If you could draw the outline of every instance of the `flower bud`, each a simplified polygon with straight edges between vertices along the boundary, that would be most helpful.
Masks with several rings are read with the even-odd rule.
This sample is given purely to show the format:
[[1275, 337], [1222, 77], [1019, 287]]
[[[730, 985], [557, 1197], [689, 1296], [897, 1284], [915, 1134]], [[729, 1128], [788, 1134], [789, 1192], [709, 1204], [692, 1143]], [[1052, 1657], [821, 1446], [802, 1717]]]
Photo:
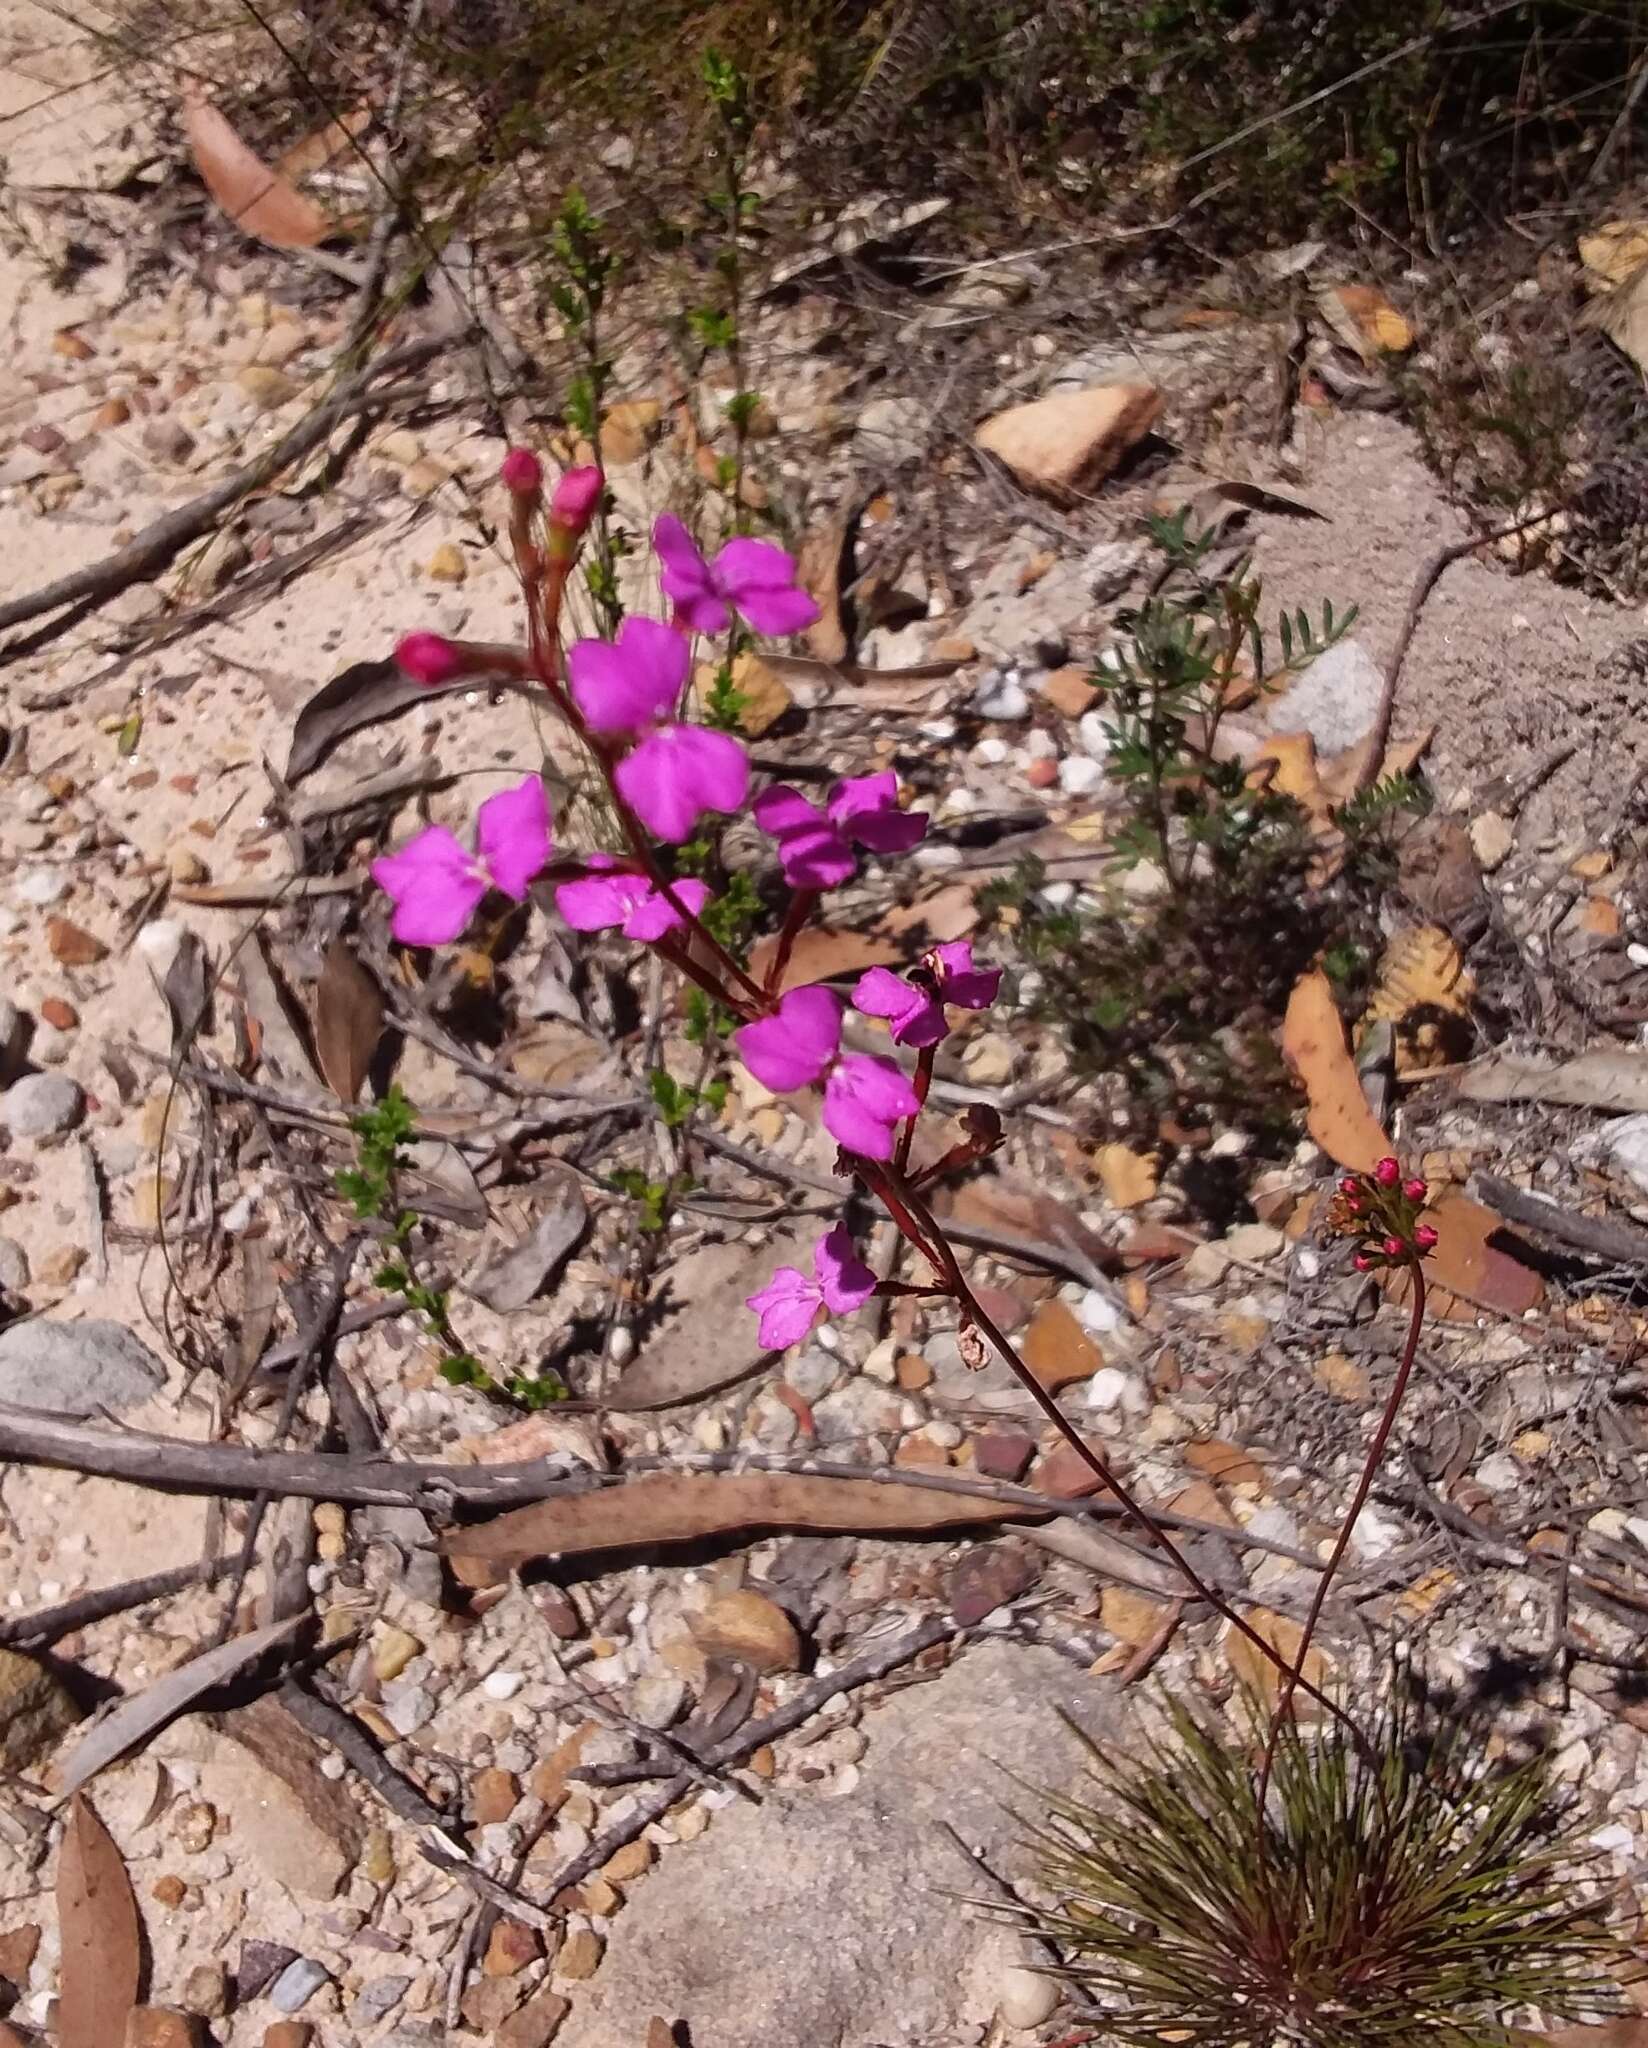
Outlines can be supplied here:
[[1388, 1257], [1395, 1258], [1403, 1256], [1407, 1249], [1402, 1240], [1392, 1234], [1383, 1240], [1382, 1249]]
[[1395, 1157], [1387, 1156], [1379, 1160], [1374, 1170], [1374, 1178], [1381, 1187], [1389, 1189], [1396, 1186], [1401, 1178], [1400, 1164]]
[[518, 446], [507, 451], [500, 468], [500, 478], [506, 488], [514, 495], [533, 497], [540, 492], [543, 480], [542, 465], [537, 455], [529, 448]]
[[1403, 1183], [1403, 1193], [1410, 1201], [1420, 1204], [1424, 1203], [1428, 1194], [1428, 1186], [1424, 1179], [1413, 1177]]
[[1353, 1197], [1359, 1193], [1361, 1184], [1357, 1176], [1346, 1174], [1339, 1182], [1339, 1191], [1347, 1197]]
[[1353, 1265], [1358, 1271], [1367, 1272], [1373, 1270], [1374, 1260], [1366, 1254], [1357, 1253], [1353, 1259]]
[[450, 681], [462, 672], [464, 664], [458, 649], [440, 635], [425, 631], [419, 631], [404, 635], [395, 648], [395, 662], [409, 678], [427, 687], [435, 687]]
[[1348, 1212], [1353, 1215], [1361, 1215], [1365, 1206], [1363, 1199], [1360, 1194], [1352, 1194], [1345, 1197], [1345, 1206]]
[[592, 517], [605, 484], [601, 470], [591, 464], [566, 471], [557, 482], [550, 501], [549, 516], [551, 525], [575, 535], [582, 534]]
[[1439, 1238], [1439, 1233], [1432, 1225], [1420, 1224], [1414, 1232], [1414, 1242], [1421, 1251], [1428, 1251], [1435, 1247]]

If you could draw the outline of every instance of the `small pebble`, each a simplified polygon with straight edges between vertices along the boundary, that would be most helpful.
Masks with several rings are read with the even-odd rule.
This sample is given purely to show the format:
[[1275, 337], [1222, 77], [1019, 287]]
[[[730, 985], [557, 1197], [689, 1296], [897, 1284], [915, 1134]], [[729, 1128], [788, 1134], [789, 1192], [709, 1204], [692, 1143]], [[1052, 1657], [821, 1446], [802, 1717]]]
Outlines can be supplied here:
[[36, 1139], [60, 1135], [74, 1128], [83, 1118], [86, 1098], [77, 1082], [60, 1074], [27, 1074], [0, 1095], [0, 1119], [17, 1139]]
[[330, 1973], [317, 1962], [300, 1956], [285, 1968], [269, 1987], [268, 1996], [275, 2009], [284, 2014], [296, 2013], [329, 1979]]
[[515, 1697], [524, 1682], [523, 1674], [515, 1671], [499, 1670], [491, 1673], [483, 1680], [481, 1689], [488, 1698], [498, 1701], [507, 1701]]

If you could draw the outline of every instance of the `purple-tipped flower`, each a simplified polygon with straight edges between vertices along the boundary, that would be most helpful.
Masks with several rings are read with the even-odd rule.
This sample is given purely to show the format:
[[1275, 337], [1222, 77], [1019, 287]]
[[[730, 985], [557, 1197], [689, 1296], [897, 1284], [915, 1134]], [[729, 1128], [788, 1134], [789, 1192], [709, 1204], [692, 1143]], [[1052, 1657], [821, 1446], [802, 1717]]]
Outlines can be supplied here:
[[937, 1044], [948, 1032], [945, 1004], [976, 1010], [986, 1008], [996, 999], [1001, 979], [1001, 969], [976, 969], [973, 964], [971, 944], [964, 940], [938, 946], [926, 955], [914, 978], [907, 980], [880, 966], [866, 971], [854, 989], [853, 1003], [862, 1013], [887, 1019], [893, 1041], [922, 1048]]
[[459, 649], [450, 641], [432, 632], [416, 631], [403, 636], [397, 644], [394, 657], [397, 664], [410, 679], [427, 687], [437, 687], [450, 681], [465, 671], [465, 662]]
[[541, 491], [543, 480], [543, 468], [539, 457], [529, 448], [517, 446], [507, 450], [500, 467], [500, 479], [509, 493], [524, 497], [534, 497]]
[[582, 534], [592, 518], [604, 487], [604, 476], [600, 469], [591, 464], [566, 471], [558, 481], [550, 499], [549, 518], [551, 525], [575, 536]]
[[488, 888], [495, 887], [518, 902], [525, 899], [531, 881], [549, 862], [552, 846], [547, 800], [542, 779], [534, 775], [486, 800], [477, 810], [476, 850], [472, 855], [445, 826], [430, 826], [399, 851], [373, 862], [371, 873], [395, 905], [391, 925], [395, 939], [406, 945], [427, 946], [450, 943], [465, 929]]
[[733, 1036], [740, 1056], [757, 1080], [777, 1094], [824, 1082], [824, 1127], [847, 1149], [877, 1160], [892, 1158], [896, 1125], [919, 1112], [920, 1102], [906, 1076], [892, 1063], [871, 1055], [839, 1052], [843, 1017], [838, 997], [820, 984], [793, 990], [781, 998], [776, 1013], [740, 1027]]
[[[588, 861], [589, 873], [555, 889], [557, 908], [567, 924], [577, 930], [590, 931], [618, 928], [626, 938], [643, 943], [655, 942], [681, 926], [685, 921], [668, 897], [639, 872], [619, 868], [608, 855], [591, 855]], [[711, 893], [702, 881], [685, 877], [672, 883], [672, 894], [694, 918], [700, 916]]]
[[759, 1342], [769, 1350], [785, 1349], [805, 1338], [821, 1313], [848, 1313], [863, 1306], [876, 1291], [876, 1275], [858, 1258], [846, 1225], [838, 1224], [815, 1246], [812, 1279], [793, 1267], [778, 1267], [767, 1287], [747, 1299], [746, 1305], [759, 1315]]
[[728, 734], [675, 722], [671, 716], [686, 681], [691, 656], [686, 639], [661, 622], [635, 616], [625, 620], [615, 641], [584, 640], [573, 645], [567, 659], [573, 697], [592, 732], [631, 733], [637, 741], [613, 771], [618, 792], [643, 823], [658, 837], [674, 844], [688, 839], [704, 811], [734, 812], [742, 806], [748, 789], [749, 764], [744, 748]]
[[922, 841], [929, 822], [924, 813], [898, 809], [898, 779], [891, 769], [879, 774], [843, 780], [834, 786], [827, 803], [828, 815], [843, 836], [870, 851], [883, 855], [907, 851]]
[[759, 633], [782, 637], [802, 631], [821, 616], [815, 601], [798, 585], [796, 564], [790, 555], [771, 542], [741, 537], [726, 541], [711, 563], [699, 551], [680, 520], [666, 513], [655, 521], [652, 540], [660, 561], [662, 586], [679, 616], [693, 631], [716, 635], [728, 628], [734, 609]]

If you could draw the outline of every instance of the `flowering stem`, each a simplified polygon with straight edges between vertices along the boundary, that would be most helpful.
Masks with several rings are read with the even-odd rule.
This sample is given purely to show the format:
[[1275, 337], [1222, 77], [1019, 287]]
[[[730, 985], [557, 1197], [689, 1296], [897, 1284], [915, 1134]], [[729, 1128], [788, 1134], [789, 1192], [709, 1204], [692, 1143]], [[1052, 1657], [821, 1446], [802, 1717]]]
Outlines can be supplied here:
[[[1289, 1680], [1336, 1718], [1350, 1725], [1342, 1710], [1285, 1660], [1204, 1578], [1173, 1539], [1064, 1416], [1055, 1400], [1034, 1376], [1010, 1340], [979, 1303], [938, 1220], [894, 1169], [874, 1168], [867, 1176], [899, 1228], [939, 1269], [964, 1317], [985, 1335], [1044, 1416], [1135, 1525], [1166, 1555], [1191, 1588]], [[908, 1227], [912, 1216], [930, 1235], [938, 1254]], [[1326, 1581], [1318, 1593], [1318, 1608], [1324, 1593]]]
[[1365, 1457], [1357, 1487], [1309, 1606], [1300, 1638], [1270, 1722], [1259, 1778], [1256, 1808], [1261, 1826], [1260, 1844], [1262, 1853], [1264, 1807], [1282, 1725], [1291, 1708], [1295, 1692], [1301, 1686], [1314, 1694], [1314, 1690], [1302, 1676], [1320, 1616], [1381, 1466], [1414, 1368], [1426, 1307], [1426, 1285], [1419, 1257], [1410, 1254], [1404, 1265], [1413, 1291], [1408, 1331], [1400, 1364], [1376, 1431]]
[[811, 913], [820, 892], [814, 889], [797, 888], [793, 893], [778, 937], [774, 959], [766, 978], [766, 990], [770, 997], [782, 991], [784, 976], [796, 939]]
[[739, 999], [728, 994], [732, 983], [740, 984], [754, 1007], [749, 1015], [769, 1014], [773, 1006], [770, 998], [721, 942], [716, 939], [677, 894], [673, 884], [664, 874], [643, 831], [614, 786], [609, 763], [603, 757], [602, 766], [612, 793], [614, 805], [632, 850], [651, 882], [694, 936], [715, 958], [727, 977], [729, 989], [722, 989], [719, 999], [736, 1009], [743, 1009]]
[[932, 1080], [937, 1048], [936, 1044], [922, 1047], [919, 1052], [916, 1072], [913, 1078], [913, 1086], [919, 1109], [906, 1122], [900, 1137], [895, 1163], [896, 1171], [902, 1175], [907, 1168], [921, 1107], [925, 1106]]

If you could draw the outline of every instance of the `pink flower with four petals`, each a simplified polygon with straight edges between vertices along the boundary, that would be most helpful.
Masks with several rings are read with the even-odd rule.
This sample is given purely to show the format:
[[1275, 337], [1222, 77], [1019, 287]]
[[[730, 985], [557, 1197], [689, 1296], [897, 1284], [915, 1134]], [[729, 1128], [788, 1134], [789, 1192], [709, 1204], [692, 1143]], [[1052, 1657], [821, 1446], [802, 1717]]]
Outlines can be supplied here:
[[[588, 858], [589, 873], [556, 889], [557, 908], [568, 925], [582, 932], [618, 928], [626, 938], [650, 944], [683, 925], [684, 920], [669, 899], [642, 874], [621, 868], [608, 856], [596, 854]], [[702, 881], [685, 877], [670, 884], [674, 895], [694, 918], [700, 916], [711, 893]]]
[[844, 1148], [878, 1161], [892, 1158], [896, 1125], [919, 1112], [920, 1102], [906, 1076], [892, 1063], [872, 1055], [840, 1052], [842, 1016], [839, 998], [820, 984], [793, 990], [780, 999], [776, 1013], [739, 1027], [733, 1038], [741, 1058], [757, 1080], [775, 1093], [789, 1093], [822, 1081], [824, 1085], [823, 1122]]
[[542, 780], [534, 775], [482, 802], [476, 817], [476, 851], [472, 855], [446, 826], [430, 826], [399, 851], [374, 861], [370, 872], [395, 905], [391, 925], [394, 937], [404, 945], [427, 946], [450, 943], [464, 930], [488, 889], [494, 887], [515, 900], [524, 901], [531, 881], [548, 863], [552, 849], [548, 804]]
[[822, 810], [790, 785], [773, 785], [758, 797], [751, 811], [757, 826], [776, 840], [785, 880], [793, 888], [824, 889], [849, 879], [857, 868], [849, 841], [879, 853], [904, 852], [923, 839], [928, 821], [924, 813], [900, 811], [897, 804], [898, 780], [892, 770], [881, 774], [844, 780], [834, 786]]
[[638, 741], [613, 770], [617, 791], [650, 831], [671, 844], [687, 840], [704, 811], [736, 812], [748, 794], [749, 764], [743, 748], [728, 735], [671, 719], [687, 678], [691, 652], [684, 637], [659, 621], [633, 616], [622, 624], [615, 641], [582, 640], [569, 649], [568, 668], [573, 697], [591, 730], [600, 733], [631, 732]]
[[798, 586], [796, 564], [790, 555], [773, 543], [739, 536], [724, 543], [712, 562], [705, 560], [680, 520], [666, 513], [655, 521], [652, 540], [660, 562], [662, 586], [680, 618], [694, 631], [714, 635], [727, 629], [734, 609], [758, 632], [773, 636], [795, 634], [815, 622], [821, 614], [814, 600]]
[[814, 1277], [810, 1279], [793, 1266], [776, 1269], [767, 1287], [746, 1299], [746, 1305], [760, 1316], [758, 1339], [767, 1350], [785, 1349], [805, 1338], [821, 1312], [848, 1313], [861, 1307], [875, 1294], [876, 1276], [858, 1257], [846, 1225], [838, 1224], [814, 1247]]
[[1002, 970], [974, 968], [971, 943], [963, 940], [935, 947], [924, 956], [922, 965], [909, 980], [880, 967], [869, 969], [854, 988], [853, 1003], [862, 1013], [887, 1019], [893, 1041], [922, 1048], [938, 1044], [948, 1033], [945, 1004], [976, 1010], [989, 1007], [998, 993]]

